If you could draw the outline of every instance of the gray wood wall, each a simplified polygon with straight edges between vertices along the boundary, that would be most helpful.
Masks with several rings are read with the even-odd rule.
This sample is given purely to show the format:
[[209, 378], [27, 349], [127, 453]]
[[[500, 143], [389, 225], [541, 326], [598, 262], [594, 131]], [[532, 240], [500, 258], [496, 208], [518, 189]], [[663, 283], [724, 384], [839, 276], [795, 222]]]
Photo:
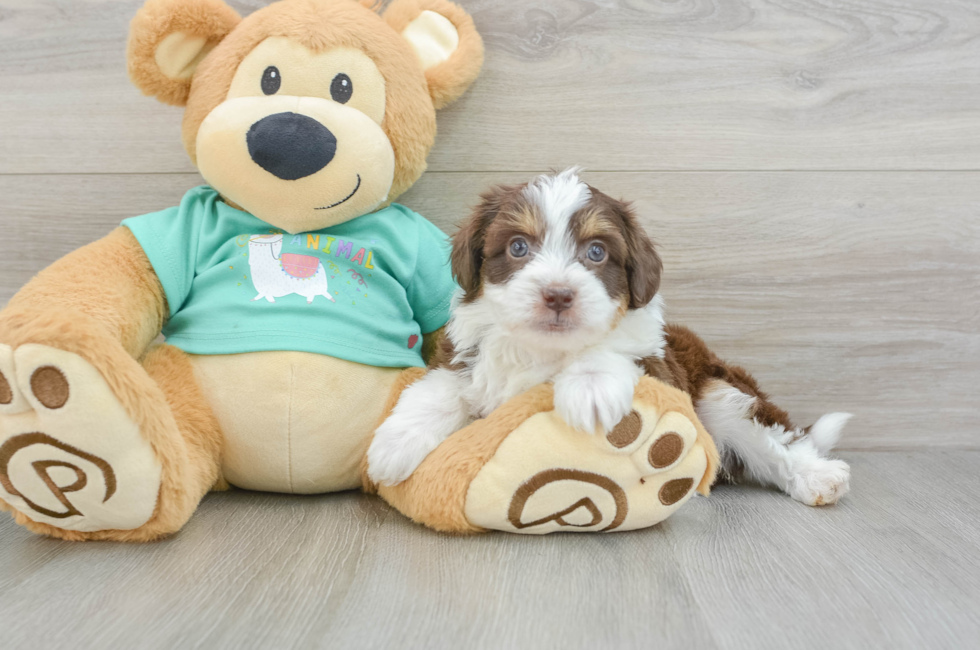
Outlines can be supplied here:
[[[741, 0], [462, 0], [488, 43], [484, 74], [462, 101], [440, 114], [440, 135], [424, 179], [400, 200], [449, 230], [490, 183], [519, 180], [552, 167], [585, 164], [589, 182], [635, 202], [667, 263], [664, 290], [671, 319], [692, 325], [724, 356], [751, 369], [775, 398], [805, 425], [827, 410], [849, 410], [857, 415], [845, 434], [844, 447], [902, 449], [923, 447], [980, 448], [980, 7], [976, 0], [856, 0], [852, 2]], [[106, 233], [123, 218], [176, 204], [187, 189], [201, 182], [179, 144], [180, 111], [144, 98], [127, 81], [123, 56], [128, 23], [139, 0], [0, 0], [0, 304], [53, 259]], [[230, 1], [243, 14], [267, 3], [262, 0]]]

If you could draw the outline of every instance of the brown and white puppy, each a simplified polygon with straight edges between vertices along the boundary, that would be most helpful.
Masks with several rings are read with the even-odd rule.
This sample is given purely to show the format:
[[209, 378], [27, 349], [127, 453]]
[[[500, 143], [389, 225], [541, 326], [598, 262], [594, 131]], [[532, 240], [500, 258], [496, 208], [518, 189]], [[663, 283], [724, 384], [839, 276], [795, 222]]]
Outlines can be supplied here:
[[812, 505], [835, 502], [846, 490], [850, 471], [844, 462], [825, 458], [849, 415], [829, 414], [807, 430], [796, 429], [783, 411], [771, 403], [746, 371], [722, 362], [688, 329], [665, 325], [659, 290], [662, 265], [651, 241], [628, 206], [583, 183], [574, 168], [555, 175], [546, 175], [520, 186], [500, 186], [483, 195], [481, 204], [454, 237], [452, 260], [454, 274], [461, 288], [444, 339], [428, 374], [404, 392], [392, 415], [377, 431], [368, 455], [372, 479], [387, 484], [402, 482], [441, 441], [476, 417], [484, 417], [509, 399], [542, 382], [554, 383], [556, 410], [569, 425], [589, 433], [611, 430], [630, 411], [635, 385], [645, 372], [690, 393], [703, 423], [722, 451], [728, 473], [778, 486], [799, 500]]

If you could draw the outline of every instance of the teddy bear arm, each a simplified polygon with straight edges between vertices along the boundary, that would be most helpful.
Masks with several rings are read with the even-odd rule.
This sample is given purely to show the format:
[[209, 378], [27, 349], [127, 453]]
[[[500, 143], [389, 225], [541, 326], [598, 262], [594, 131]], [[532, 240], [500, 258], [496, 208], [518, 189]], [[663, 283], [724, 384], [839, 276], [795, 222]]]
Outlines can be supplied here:
[[13, 297], [4, 311], [7, 316], [20, 312], [61, 314], [60, 318], [70, 319], [81, 314], [97, 322], [134, 357], [140, 357], [161, 331], [168, 309], [163, 288], [140, 244], [128, 228], [118, 227], [107, 236], [66, 255], [42, 271]]
[[422, 357], [427, 366], [431, 367], [451, 362], [451, 358], [447, 358], [445, 340], [445, 326], [434, 331], [423, 335]]

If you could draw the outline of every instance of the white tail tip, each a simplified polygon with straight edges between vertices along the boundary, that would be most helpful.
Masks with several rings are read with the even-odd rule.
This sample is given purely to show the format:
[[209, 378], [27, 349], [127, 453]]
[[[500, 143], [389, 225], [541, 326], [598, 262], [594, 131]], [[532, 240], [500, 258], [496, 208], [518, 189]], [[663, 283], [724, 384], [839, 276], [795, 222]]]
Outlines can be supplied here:
[[836, 446], [840, 439], [842, 430], [846, 424], [851, 418], [853, 414], [838, 412], [826, 414], [819, 418], [810, 428], [808, 433], [808, 437], [816, 448], [821, 452], [828, 452]]

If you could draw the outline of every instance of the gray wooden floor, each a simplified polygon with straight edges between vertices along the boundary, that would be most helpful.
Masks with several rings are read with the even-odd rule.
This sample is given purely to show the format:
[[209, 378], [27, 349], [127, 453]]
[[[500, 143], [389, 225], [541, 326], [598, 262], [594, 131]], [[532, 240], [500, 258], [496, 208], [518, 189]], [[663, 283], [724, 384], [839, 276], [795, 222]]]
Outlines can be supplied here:
[[605, 535], [558, 534], [543, 538], [498, 534], [456, 539], [415, 526], [376, 499], [356, 493], [301, 498], [242, 492], [210, 495], [185, 530], [175, 538], [151, 545], [71, 544], [39, 538], [7, 522], [0, 523], [0, 615], [7, 650], [99, 648], [609, 648], [968, 648], [980, 646], [980, 481], [976, 472], [980, 452], [851, 452], [844, 455], [855, 469], [854, 492], [835, 508], [811, 509], [765, 489], [722, 486], [709, 498], [698, 498], [660, 526], [642, 531]]
[[[488, 43], [485, 72], [462, 101], [440, 114], [440, 131], [426, 176], [400, 200], [449, 231], [490, 183], [520, 180], [551, 167], [585, 164], [590, 183], [632, 201], [663, 252], [669, 317], [693, 326], [724, 356], [749, 367], [780, 404], [805, 424], [830, 409], [856, 413], [842, 441], [854, 469], [852, 493], [836, 507], [810, 510], [766, 489], [723, 487], [652, 530], [603, 536], [449, 538], [415, 527], [375, 499], [354, 493], [305, 498], [235, 492], [210, 496], [184, 531], [171, 540], [149, 546], [75, 545], [40, 539], [0, 518], [0, 648], [424, 646], [433, 647], [980, 648], [980, 77], [980, 1], [960, 0], [461, 0]], [[127, 81], [123, 56], [127, 25], [141, 0], [0, 0], [0, 304], [50, 261], [110, 231], [121, 219], [173, 205], [200, 180], [179, 144], [180, 111], [143, 98]], [[245, 15], [267, 0], [228, 0]]]

